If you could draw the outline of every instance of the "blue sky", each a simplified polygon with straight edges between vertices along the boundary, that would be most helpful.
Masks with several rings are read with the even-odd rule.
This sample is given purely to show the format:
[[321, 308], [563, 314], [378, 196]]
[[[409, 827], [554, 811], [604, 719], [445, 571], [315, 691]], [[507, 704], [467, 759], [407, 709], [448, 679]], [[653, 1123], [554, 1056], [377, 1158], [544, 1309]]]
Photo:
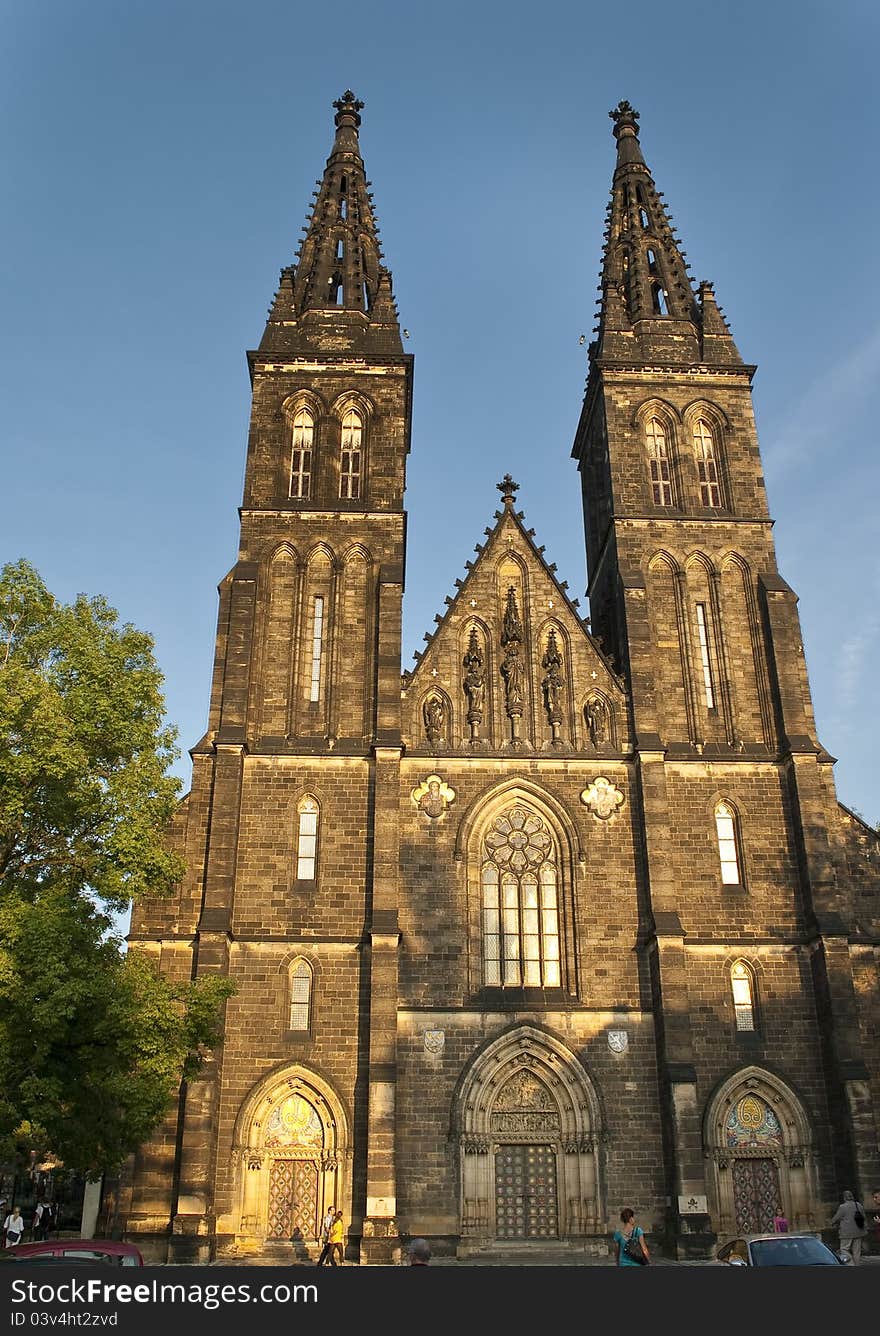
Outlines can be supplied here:
[[205, 729], [216, 614], [216, 584], [235, 561], [249, 400], [244, 350], [257, 344], [281, 266], [290, 262], [332, 139], [332, 101], [349, 85], [366, 103], [361, 141], [415, 371], [414, 435], [406, 500], [409, 518], [404, 667], [408, 665], [497, 507], [495, 484], [507, 469], [520, 481], [519, 503], [575, 595], [586, 587], [577, 471], [569, 456], [587, 369], [579, 336], [592, 330], [603, 223], [615, 153], [607, 111], [625, 96], [641, 111], [643, 150], [682, 236], [696, 279], [711, 278], [745, 359], [758, 363], [755, 402], [781, 570], [798, 593], [820, 737], [836, 757], [839, 795], [873, 821], [880, 818], [874, 666], [880, 653], [877, 430], [871, 397], [880, 369], [876, 157], [878, 10], [872, 3], [631, 3], [336, 4], [23, 0], [1, 4], [0, 102], [6, 194], [0, 227], [3, 319], [0, 323], [0, 428], [4, 478], [0, 560], [29, 557], [58, 596], [104, 592], [125, 619], [153, 632], [184, 754], [177, 769], [188, 780], [187, 749]]

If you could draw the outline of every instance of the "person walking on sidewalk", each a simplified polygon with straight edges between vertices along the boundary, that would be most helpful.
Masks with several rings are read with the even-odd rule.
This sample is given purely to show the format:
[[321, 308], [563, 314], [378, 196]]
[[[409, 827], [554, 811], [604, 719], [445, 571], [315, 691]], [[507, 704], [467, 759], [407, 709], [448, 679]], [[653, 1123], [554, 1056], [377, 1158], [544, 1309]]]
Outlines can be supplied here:
[[849, 1254], [853, 1264], [859, 1264], [861, 1255], [862, 1241], [866, 1234], [864, 1208], [854, 1197], [852, 1191], [846, 1190], [843, 1195], [843, 1199], [831, 1220], [831, 1225], [838, 1225], [840, 1251]]
[[[341, 1210], [337, 1210], [334, 1220], [330, 1228], [329, 1239], [331, 1264], [344, 1266], [344, 1236], [343, 1215]], [[334, 1259], [334, 1251], [338, 1257], [338, 1263]]]
[[16, 1247], [21, 1241], [25, 1228], [25, 1222], [18, 1206], [15, 1206], [11, 1212], [7, 1215], [4, 1221], [5, 1243], [6, 1248]]

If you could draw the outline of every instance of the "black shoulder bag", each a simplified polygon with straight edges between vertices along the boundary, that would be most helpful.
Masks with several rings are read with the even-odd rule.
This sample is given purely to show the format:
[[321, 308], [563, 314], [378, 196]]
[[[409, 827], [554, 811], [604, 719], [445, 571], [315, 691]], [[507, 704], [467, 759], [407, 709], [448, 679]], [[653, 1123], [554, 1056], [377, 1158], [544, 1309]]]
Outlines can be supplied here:
[[634, 1226], [633, 1231], [629, 1238], [624, 1242], [623, 1249], [624, 1255], [630, 1260], [640, 1265], [646, 1265], [648, 1261], [643, 1249], [641, 1239], [641, 1235], [636, 1234], [637, 1226]]

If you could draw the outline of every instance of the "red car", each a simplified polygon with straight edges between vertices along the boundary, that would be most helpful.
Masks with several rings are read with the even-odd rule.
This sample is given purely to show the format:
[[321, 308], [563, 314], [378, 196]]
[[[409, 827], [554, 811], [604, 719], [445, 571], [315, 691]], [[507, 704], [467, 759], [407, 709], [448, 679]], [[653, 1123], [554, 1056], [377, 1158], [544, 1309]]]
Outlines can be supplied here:
[[52, 1263], [94, 1263], [115, 1266], [144, 1266], [141, 1251], [133, 1244], [116, 1240], [64, 1238], [57, 1238], [52, 1240], [20, 1244], [0, 1251], [0, 1261]]

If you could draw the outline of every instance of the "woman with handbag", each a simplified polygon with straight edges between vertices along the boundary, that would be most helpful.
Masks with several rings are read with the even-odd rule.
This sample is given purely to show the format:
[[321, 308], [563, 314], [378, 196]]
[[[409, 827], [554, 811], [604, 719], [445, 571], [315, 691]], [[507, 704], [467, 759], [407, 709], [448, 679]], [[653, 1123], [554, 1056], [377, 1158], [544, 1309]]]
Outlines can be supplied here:
[[613, 1239], [617, 1246], [617, 1265], [638, 1267], [650, 1263], [650, 1257], [643, 1231], [635, 1220], [635, 1212], [630, 1208], [624, 1208], [620, 1213], [621, 1226], [614, 1234]]

